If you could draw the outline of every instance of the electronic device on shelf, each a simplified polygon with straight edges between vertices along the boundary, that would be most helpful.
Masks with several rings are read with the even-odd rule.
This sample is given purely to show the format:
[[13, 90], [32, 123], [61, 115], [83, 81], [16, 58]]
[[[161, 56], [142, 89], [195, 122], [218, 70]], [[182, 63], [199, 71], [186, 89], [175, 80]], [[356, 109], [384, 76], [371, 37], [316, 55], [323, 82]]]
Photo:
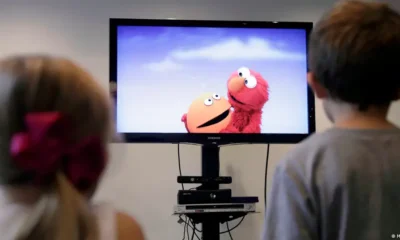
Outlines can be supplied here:
[[[110, 80], [116, 105], [116, 130], [128, 143], [195, 143], [201, 146], [202, 178], [184, 176], [177, 179], [179, 183], [201, 183], [197, 190], [208, 191], [219, 191], [219, 184], [230, 184], [232, 179], [220, 177], [219, 154], [221, 145], [236, 143], [297, 143], [315, 132], [314, 96], [307, 84], [308, 60], [307, 52], [308, 44], [308, 36], [312, 28], [312, 23], [296, 22], [208, 21], [189, 20], [110, 19]], [[206, 240], [219, 240], [220, 223], [244, 216], [246, 212], [217, 212], [205, 214], [186, 214], [196, 223], [202, 223], [202, 238]], [[246, 197], [232, 198], [229, 204], [238, 203], [255, 208], [255, 202], [249, 203]]]
[[228, 184], [232, 183], [232, 177], [225, 177], [221, 176], [217, 177], [212, 177], [192, 176], [179, 176], [177, 177], [177, 181], [178, 183], [189, 184], [202, 184], [206, 183], [217, 184]]
[[230, 202], [232, 197], [232, 193], [231, 189], [221, 189], [219, 190], [179, 190], [178, 193], [178, 204], [196, 204], [217, 203], [225, 203]]
[[202, 213], [220, 213], [227, 212], [225, 213], [243, 212], [247, 213], [256, 211], [256, 203], [215, 203], [211, 204], [196, 204], [176, 205], [174, 208], [174, 214], [181, 214]]

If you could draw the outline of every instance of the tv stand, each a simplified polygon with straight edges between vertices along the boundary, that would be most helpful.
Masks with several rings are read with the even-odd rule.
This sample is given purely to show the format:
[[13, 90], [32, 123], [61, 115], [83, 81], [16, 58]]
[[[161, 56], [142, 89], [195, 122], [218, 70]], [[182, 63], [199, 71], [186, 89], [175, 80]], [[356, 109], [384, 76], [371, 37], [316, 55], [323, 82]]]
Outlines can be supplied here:
[[[202, 175], [204, 177], [219, 177], [220, 171], [220, 157], [219, 159], [220, 147], [216, 144], [207, 144], [201, 146], [201, 153]], [[218, 240], [220, 239], [220, 219], [216, 218], [215, 214], [206, 214], [200, 219], [193, 218], [195, 216], [191, 216], [193, 220], [198, 220], [202, 225], [202, 236], [204, 240], [209, 240], [213, 239]], [[219, 184], [203, 184], [197, 189], [206, 190], [215, 190], [219, 189]]]
[[[242, 217], [248, 213], [237, 213], [221, 212], [219, 213], [190, 214], [187, 215], [196, 223], [202, 223], [202, 239], [207, 240], [220, 240], [220, 223], [222, 223], [236, 219]], [[216, 178], [220, 176], [220, 160], [219, 156], [220, 152], [220, 146], [216, 144], [205, 144], [201, 146], [201, 158], [202, 176], [205, 177]], [[204, 183], [196, 189], [201, 190], [219, 190], [219, 184], [211, 183]]]
[[[194, 224], [202, 224], [202, 240], [219, 240], [221, 235], [220, 224], [228, 222], [245, 216], [249, 213], [254, 212], [253, 210], [237, 211], [237, 209], [232, 209], [230, 204], [236, 204], [232, 202], [233, 198], [231, 199], [219, 206], [225, 206], [220, 209], [221, 210], [188, 212], [182, 213], [191, 219]], [[220, 152], [220, 146], [217, 144], [206, 144], [201, 146], [201, 158], [202, 176], [206, 179], [216, 179], [220, 177], [220, 160], [219, 156]], [[231, 183], [231, 178], [230, 181], [204, 181], [196, 190], [211, 191], [219, 190], [219, 184]], [[255, 206], [255, 203], [258, 202], [258, 197], [252, 204]], [[205, 203], [199, 202], [200, 206]], [[212, 203], [218, 204], [217, 201]], [[193, 177], [194, 180], [197, 177]], [[230, 178], [229, 176], [224, 178]], [[194, 181], [189, 183], [195, 183]]]
[[[219, 177], [220, 171], [220, 160], [219, 158], [220, 148], [218, 145], [214, 144], [209, 144], [205, 145], [201, 145], [201, 156], [202, 176], [205, 177], [214, 178]], [[219, 189], [219, 184], [207, 183], [203, 184], [196, 189], [200, 190], [215, 190]]]

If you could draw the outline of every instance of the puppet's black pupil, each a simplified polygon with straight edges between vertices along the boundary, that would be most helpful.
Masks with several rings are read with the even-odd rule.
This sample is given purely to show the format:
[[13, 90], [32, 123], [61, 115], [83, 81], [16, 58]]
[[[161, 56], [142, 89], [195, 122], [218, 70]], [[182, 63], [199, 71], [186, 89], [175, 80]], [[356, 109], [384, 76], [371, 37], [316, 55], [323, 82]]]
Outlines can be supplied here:
[[242, 73], [240, 71], [239, 76], [242, 77]]
[[248, 80], [245, 80], [245, 84], [249, 83], [248, 82]]

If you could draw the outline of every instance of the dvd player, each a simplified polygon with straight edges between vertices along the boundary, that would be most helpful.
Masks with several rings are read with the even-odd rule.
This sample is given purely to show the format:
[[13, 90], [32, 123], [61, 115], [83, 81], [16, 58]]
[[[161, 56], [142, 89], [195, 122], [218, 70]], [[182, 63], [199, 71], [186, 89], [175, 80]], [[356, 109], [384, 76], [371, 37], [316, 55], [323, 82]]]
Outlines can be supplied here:
[[247, 213], [256, 211], [256, 204], [254, 203], [218, 203], [214, 204], [194, 204], [180, 205], [176, 205], [174, 208], [174, 213], [177, 214], [181, 214], [202, 213], [210, 213], [231, 212], [245, 212]]
[[220, 189], [218, 190], [179, 190], [178, 193], [178, 204], [195, 204], [216, 203], [221, 203], [232, 202], [230, 201], [232, 197], [231, 189]]

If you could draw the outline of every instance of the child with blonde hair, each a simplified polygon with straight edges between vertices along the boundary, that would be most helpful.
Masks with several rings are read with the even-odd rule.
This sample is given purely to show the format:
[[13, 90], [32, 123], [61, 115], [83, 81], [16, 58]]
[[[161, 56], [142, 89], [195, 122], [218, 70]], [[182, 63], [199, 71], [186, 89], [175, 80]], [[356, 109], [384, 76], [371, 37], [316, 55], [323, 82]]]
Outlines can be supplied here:
[[94, 206], [89, 202], [108, 163], [107, 144], [113, 135], [111, 106], [108, 96], [88, 73], [67, 59], [45, 56], [17, 56], [0, 60], [0, 231], [2, 240], [31, 240], [35, 239], [46, 240], [123, 240], [127, 239], [142, 240], [143, 236], [139, 226], [132, 218], [105, 205]]

